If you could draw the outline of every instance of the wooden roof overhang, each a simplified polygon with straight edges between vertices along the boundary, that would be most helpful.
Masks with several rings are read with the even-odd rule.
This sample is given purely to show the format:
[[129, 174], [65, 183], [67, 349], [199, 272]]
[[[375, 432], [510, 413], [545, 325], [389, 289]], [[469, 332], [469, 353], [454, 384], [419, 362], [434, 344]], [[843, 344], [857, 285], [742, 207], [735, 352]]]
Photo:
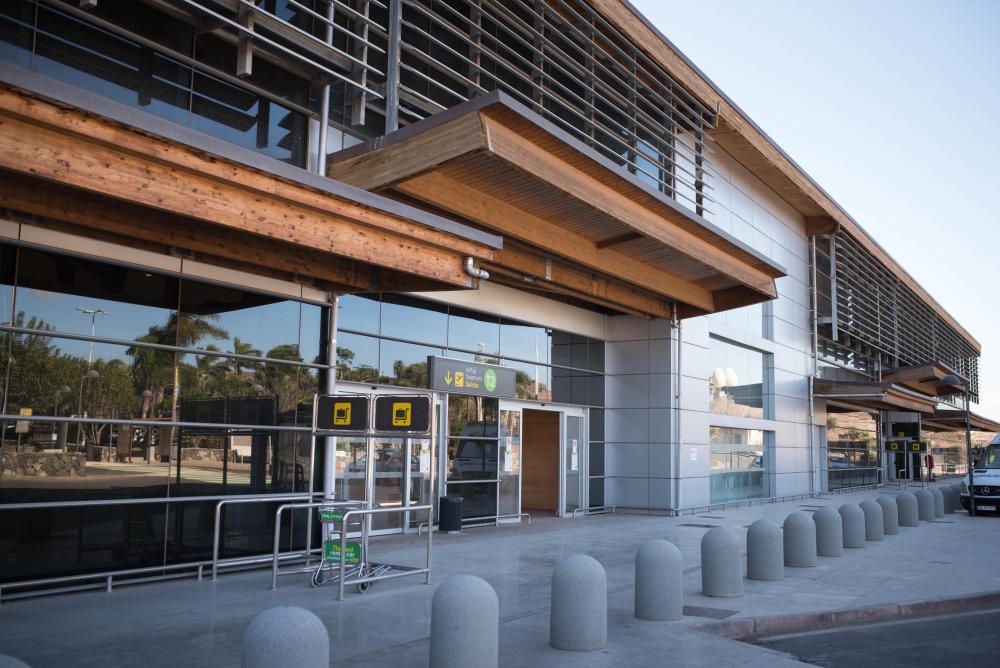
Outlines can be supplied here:
[[941, 382], [947, 375], [954, 375], [965, 381], [965, 379], [947, 365], [941, 362], [934, 361], [916, 365], [883, 371], [882, 380], [886, 382], [900, 384], [920, 393], [932, 396], [939, 396], [964, 393], [963, 385], [946, 384]]
[[345, 185], [63, 84], [11, 66], [0, 73], [0, 204], [8, 217], [26, 216], [33, 224], [140, 248], [174, 254], [305, 283], [336, 292], [391, 290], [403, 291], [472, 288], [477, 283], [464, 269], [465, 258], [488, 261], [502, 245], [502, 238]]
[[910, 411], [925, 414], [933, 414], [937, 403], [935, 399], [919, 395], [905, 388], [888, 383], [880, 383], [849, 381], [839, 381], [824, 379], [817, 379], [814, 384], [814, 397], [834, 400], [867, 409], [891, 411]]
[[834, 234], [842, 230], [848, 233], [916, 294], [978, 352], [982, 349], [979, 342], [920, 285], [874, 238], [762, 129], [627, 0], [587, 0], [621, 35], [643, 50], [707, 108], [716, 110], [715, 128], [709, 132], [709, 138], [800, 213], [804, 217], [807, 235]]
[[[922, 421], [922, 426], [937, 431], [965, 431], [965, 411], [950, 409], [936, 409], [933, 414], [926, 417]], [[1000, 432], [1000, 422], [970, 412], [969, 421], [971, 429], [975, 431]]]
[[483, 263], [500, 280], [525, 288], [566, 295], [617, 311], [653, 317], [669, 317], [675, 302], [683, 318], [764, 301], [776, 298], [775, 278], [785, 275], [782, 268], [701, 217], [673, 201], [499, 91], [494, 92], [435, 115], [389, 135], [330, 155], [330, 177], [442, 212], [504, 236], [505, 248]]

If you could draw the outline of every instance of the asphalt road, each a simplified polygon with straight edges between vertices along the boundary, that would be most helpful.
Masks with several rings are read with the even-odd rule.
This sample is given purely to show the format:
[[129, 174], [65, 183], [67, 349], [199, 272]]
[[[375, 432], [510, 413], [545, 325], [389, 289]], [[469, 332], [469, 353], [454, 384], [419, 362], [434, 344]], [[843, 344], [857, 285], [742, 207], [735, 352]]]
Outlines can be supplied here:
[[911, 668], [944, 666], [948, 668], [984, 668], [1000, 665], [1000, 610], [984, 611], [888, 622], [758, 639], [757, 644], [790, 654], [808, 663], [835, 668], [881, 668], [897, 666]]

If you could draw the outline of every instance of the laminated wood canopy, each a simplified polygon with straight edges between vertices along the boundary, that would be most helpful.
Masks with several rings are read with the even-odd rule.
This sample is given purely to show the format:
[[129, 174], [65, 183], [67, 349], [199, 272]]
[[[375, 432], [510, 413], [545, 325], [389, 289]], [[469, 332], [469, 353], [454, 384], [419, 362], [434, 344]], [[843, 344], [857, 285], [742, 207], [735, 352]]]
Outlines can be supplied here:
[[[932, 428], [943, 431], [965, 431], [965, 412], [961, 410], [945, 409], [937, 409], [933, 414], [928, 416], [921, 423], [926, 428]], [[970, 412], [969, 421], [972, 431], [1000, 432], [1000, 424], [996, 421]]]
[[856, 406], [868, 409], [891, 411], [908, 411], [917, 412], [927, 415], [934, 413], [937, 401], [931, 398], [919, 395], [907, 389], [888, 383], [882, 383], [847, 381], [837, 381], [817, 378], [814, 385], [814, 397], [841, 401]]
[[666, 318], [676, 303], [681, 316], [692, 316], [765, 301], [776, 297], [775, 279], [784, 275], [783, 269], [701, 217], [677, 203], [498, 91], [434, 115], [392, 134], [330, 155], [330, 177], [452, 215], [505, 237], [505, 248], [483, 263], [501, 280], [522, 287], [566, 296], [617, 311]]
[[[502, 238], [306, 171], [30, 73], [21, 74], [13, 66], [0, 75], [0, 205], [10, 217], [26, 213], [33, 224], [141, 248], [201, 258], [209, 262], [315, 284], [322, 289], [337, 291], [395, 290], [402, 291], [472, 288], [477, 283], [465, 270], [465, 259], [488, 260], [502, 245]], [[25, 89], [15, 85], [19, 77], [28, 77]]]
[[915, 391], [932, 396], [938, 396], [963, 393], [964, 389], [962, 385], [945, 384], [941, 381], [948, 375], [962, 377], [942, 362], [928, 362], [920, 365], [909, 366], [883, 372], [882, 379], [887, 382], [901, 384]]

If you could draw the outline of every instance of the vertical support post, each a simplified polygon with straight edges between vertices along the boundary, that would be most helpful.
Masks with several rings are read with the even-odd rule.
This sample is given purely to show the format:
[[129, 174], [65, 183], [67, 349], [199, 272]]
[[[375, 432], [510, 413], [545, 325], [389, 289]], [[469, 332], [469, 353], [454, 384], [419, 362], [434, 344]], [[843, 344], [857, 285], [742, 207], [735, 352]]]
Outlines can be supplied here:
[[[324, 392], [331, 395], [336, 393], [336, 361], [337, 327], [339, 303], [339, 295], [331, 293], [330, 298], [330, 308], [328, 345], [327, 356], [327, 374]], [[325, 450], [323, 488], [323, 500], [331, 500], [335, 498], [336, 452], [336, 437], [324, 437]]]
[[399, 98], [401, 22], [401, 6], [402, 0], [389, 0], [387, 57], [386, 76], [384, 98], [386, 114], [385, 121], [385, 133], [388, 134], [398, 129], [399, 125]]
[[[328, 137], [329, 131], [330, 101], [331, 86], [327, 84], [321, 88], [320, 122], [316, 161], [316, 170], [321, 176], [326, 176], [327, 152]], [[325, 41], [332, 46], [333, 38], [333, 31], [332, 24], [334, 17], [334, 5], [332, 0], [327, 3], [326, 17], [328, 22], [325, 28]]]
[[246, 77], [252, 75], [253, 46], [252, 48], [252, 33], [254, 29], [254, 7], [241, 3], [238, 10], [238, 20], [240, 25], [246, 30], [239, 31], [237, 52], [236, 73], [238, 77]]
[[964, 387], [965, 405], [965, 416], [966, 430], [967, 452], [968, 484], [970, 496], [970, 516], [976, 517], [976, 501], [974, 483], [970, 417], [970, 403], [968, 382], [967, 380]]

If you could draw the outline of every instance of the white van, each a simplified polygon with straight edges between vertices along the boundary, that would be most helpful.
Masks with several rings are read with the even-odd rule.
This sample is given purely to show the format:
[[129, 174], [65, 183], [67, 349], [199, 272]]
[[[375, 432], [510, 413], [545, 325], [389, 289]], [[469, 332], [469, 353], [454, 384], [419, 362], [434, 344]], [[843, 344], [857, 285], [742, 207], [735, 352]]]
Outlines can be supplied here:
[[[1000, 512], [1000, 433], [982, 451], [974, 466], [973, 475], [973, 481], [976, 500], [976, 512]], [[968, 511], [970, 504], [970, 497], [968, 487], [968, 477], [964, 477], [961, 483], [960, 493], [962, 506]]]

